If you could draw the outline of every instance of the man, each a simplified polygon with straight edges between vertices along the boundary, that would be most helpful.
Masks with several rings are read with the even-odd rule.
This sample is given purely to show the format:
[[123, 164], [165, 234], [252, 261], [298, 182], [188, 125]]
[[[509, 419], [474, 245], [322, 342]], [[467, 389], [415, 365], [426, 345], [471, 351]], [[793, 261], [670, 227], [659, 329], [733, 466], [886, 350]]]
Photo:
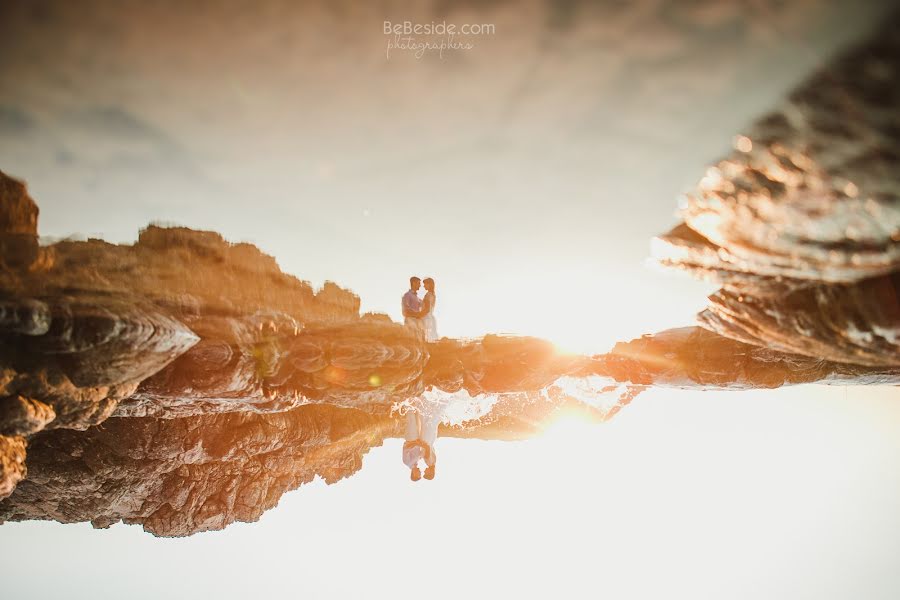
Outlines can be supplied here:
[[422, 301], [418, 296], [418, 291], [421, 285], [421, 279], [414, 276], [409, 279], [410, 285], [410, 289], [402, 296], [402, 311], [405, 325], [413, 329], [417, 332], [424, 334], [424, 325], [423, 320], [420, 315], [422, 307]]

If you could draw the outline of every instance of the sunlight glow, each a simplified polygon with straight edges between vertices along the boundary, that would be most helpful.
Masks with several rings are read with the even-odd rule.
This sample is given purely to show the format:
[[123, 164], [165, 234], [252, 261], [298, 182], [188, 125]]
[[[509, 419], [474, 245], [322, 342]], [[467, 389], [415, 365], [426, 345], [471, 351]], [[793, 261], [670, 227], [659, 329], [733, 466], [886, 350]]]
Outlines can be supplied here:
[[598, 435], [602, 433], [602, 426], [592, 422], [582, 414], [570, 413], [563, 413], [550, 422], [539, 437], [540, 443], [544, 443], [555, 452], [564, 453], [583, 447], [586, 436]]

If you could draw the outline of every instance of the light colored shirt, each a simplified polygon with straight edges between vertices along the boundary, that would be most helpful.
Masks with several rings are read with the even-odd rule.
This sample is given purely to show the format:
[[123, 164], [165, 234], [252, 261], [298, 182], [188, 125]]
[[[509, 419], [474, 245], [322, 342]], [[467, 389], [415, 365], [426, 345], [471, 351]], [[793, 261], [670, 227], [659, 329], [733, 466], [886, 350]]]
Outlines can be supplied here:
[[418, 297], [417, 293], [411, 289], [406, 292], [402, 298], [402, 308], [405, 316], [410, 312], [418, 312], [422, 306], [422, 300]]

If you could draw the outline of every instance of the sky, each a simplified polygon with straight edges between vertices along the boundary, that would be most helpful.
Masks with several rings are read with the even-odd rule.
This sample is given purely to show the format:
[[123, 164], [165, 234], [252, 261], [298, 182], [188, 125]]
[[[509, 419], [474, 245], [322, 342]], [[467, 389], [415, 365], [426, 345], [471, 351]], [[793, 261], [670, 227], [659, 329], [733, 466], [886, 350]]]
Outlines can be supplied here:
[[[674, 225], [677, 200], [730, 145], [734, 135], [773, 105], [804, 76], [877, 22], [887, 2], [718, 2], [279, 2], [31, 2], [10, 0], [0, 7], [0, 170], [24, 179], [41, 209], [39, 229], [47, 241], [73, 235], [130, 244], [150, 221], [218, 231], [232, 241], [251, 241], [276, 258], [284, 270], [318, 285], [329, 279], [360, 294], [363, 309], [399, 315], [399, 300], [412, 273], [437, 279], [439, 330], [452, 337], [508, 332], [543, 336], [570, 350], [596, 353], [641, 334], [690, 323], [714, 287], [647, 266], [650, 238]], [[330, 487], [318, 481], [288, 495], [258, 522], [176, 540], [158, 539], [131, 525], [93, 531], [88, 524], [17, 523], [0, 526], [0, 573], [5, 597], [20, 598], [375, 597], [409, 598], [524, 597], [886, 599], [900, 596], [900, 437], [895, 388], [803, 388], [724, 393], [650, 390], [602, 427], [563, 421], [539, 439], [516, 443], [439, 439], [440, 470], [434, 482], [410, 483], [395, 439], [371, 451], [360, 474]], [[385, 57], [384, 20], [495, 24], [497, 33], [478, 37], [473, 49], [419, 59], [402, 52]]]

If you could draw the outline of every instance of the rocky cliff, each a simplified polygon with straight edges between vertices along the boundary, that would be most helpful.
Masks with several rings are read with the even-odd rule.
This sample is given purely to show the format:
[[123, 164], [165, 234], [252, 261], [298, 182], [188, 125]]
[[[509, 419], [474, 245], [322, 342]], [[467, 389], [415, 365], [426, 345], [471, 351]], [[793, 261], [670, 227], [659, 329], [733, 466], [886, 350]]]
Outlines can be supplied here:
[[722, 284], [698, 319], [701, 326], [720, 335], [755, 346], [815, 359], [893, 370], [900, 366], [900, 83], [900, 39], [896, 34], [900, 19], [894, 17], [870, 41], [843, 54], [796, 89], [781, 106], [735, 138], [735, 152], [709, 168], [707, 174], [683, 200], [680, 211], [683, 223], [654, 241], [654, 255], [663, 264], [707, 278]]

